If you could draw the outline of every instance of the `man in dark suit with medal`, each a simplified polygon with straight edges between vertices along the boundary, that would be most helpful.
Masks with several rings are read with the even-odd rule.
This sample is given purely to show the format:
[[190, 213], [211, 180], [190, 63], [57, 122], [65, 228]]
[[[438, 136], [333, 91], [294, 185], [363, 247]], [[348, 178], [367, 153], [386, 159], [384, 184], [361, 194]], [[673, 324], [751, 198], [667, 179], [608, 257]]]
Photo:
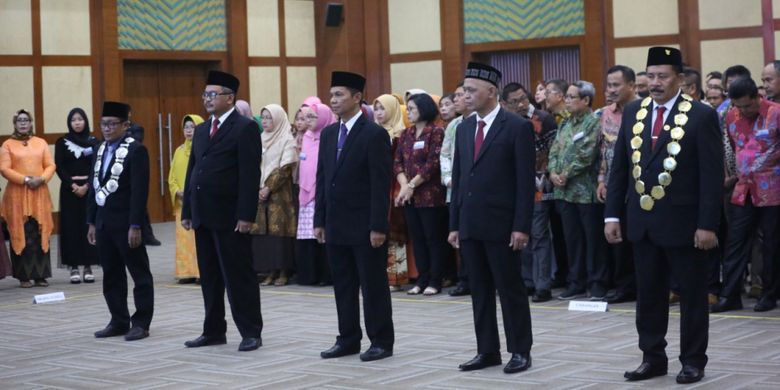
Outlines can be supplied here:
[[[666, 47], [651, 47], [648, 52], [647, 75], [650, 81], [650, 97], [630, 103], [625, 109], [612, 163], [613, 169], [608, 185], [605, 215], [605, 235], [610, 243], [622, 242], [620, 223], [627, 223], [627, 237], [634, 249], [638, 291], [636, 322], [643, 359], [640, 367], [623, 375], [629, 381], [643, 380], [667, 374], [668, 360], [665, 352], [669, 310], [668, 302], [670, 277], [674, 278], [681, 290], [680, 344], [682, 369], [676, 379], [679, 384], [701, 381], [707, 361], [708, 325], [707, 274], [709, 251], [718, 245], [716, 234], [720, 220], [724, 174], [723, 146], [717, 115], [713, 109], [680, 92], [682, 80], [682, 57], [679, 50]], [[622, 207], [626, 207], [626, 220], [620, 220]]]
[[[153, 279], [146, 250], [142, 243], [141, 227], [145, 220], [149, 175], [149, 157], [145, 146], [127, 135], [129, 106], [123, 103], [106, 101], [103, 106], [100, 124], [104, 138], [93, 158], [87, 209], [88, 241], [97, 247], [104, 274], [103, 283], [103, 294], [111, 314], [111, 320], [105, 328], [95, 333], [95, 337], [102, 338], [123, 335], [128, 342], [148, 337], [154, 306]], [[127, 301], [128, 286], [125, 267], [135, 282], [133, 292], [136, 312], [130, 317]]]
[[389, 196], [392, 177], [391, 145], [388, 132], [362, 115], [360, 107], [365, 78], [358, 74], [337, 71], [332, 74], [330, 103], [333, 111], [341, 120], [323, 129], [321, 139], [316, 184], [314, 233], [320, 243], [325, 243], [332, 276], [337, 309], [339, 333], [335, 345], [320, 354], [325, 359], [360, 353], [362, 333], [360, 322], [359, 292], [362, 291], [366, 331], [371, 347], [359, 356], [362, 361], [373, 361], [392, 356], [394, 340], [391, 303], [386, 269]]
[[464, 97], [467, 108], [476, 113], [458, 125], [452, 175], [452, 194], [449, 241], [468, 261], [470, 283], [478, 350], [476, 357], [458, 367], [465, 372], [501, 364], [500, 346], [496, 315], [496, 289], [500, 297], [508, 350], [513, 355], [503, 370], [508, 374], [527, 370], [531, 365], [530, 353], [532, 342], [531, 319], [527, 293], [522, 278], [519, 251], [524, 250], [528, 244], [533, 218], [535, 183], [535, 157], [534, 132], [532, 123], [502, 109], [498, 103], [498, 87], [502, 74], [495, 68], [477, 63], [469, 63], [464, 80]]
[[226, 290], [233, 318], [242, 338], [238, 351], [251, 351], [261, 346], [262, 319], [260, 309], [260, 298], [256, 275], [252, 267], [251, 239], [249, 232], [257, 211], [261, 156], [261, 137], [257, 123], [240, 115], [235, 109], [235, 101], [240, 81], [229, 73], [210, 71], [203, 96], [204, 106], [211, 115], [209, 120], [196, 127], [187, 171], [182, 210], [182, 226], [186, 229], [194, 228], [199, 270], [205, 309], [205, 316], [202, 335], [184, 344], [190, 348], [226, 343], [226, 329], [224, 295]]

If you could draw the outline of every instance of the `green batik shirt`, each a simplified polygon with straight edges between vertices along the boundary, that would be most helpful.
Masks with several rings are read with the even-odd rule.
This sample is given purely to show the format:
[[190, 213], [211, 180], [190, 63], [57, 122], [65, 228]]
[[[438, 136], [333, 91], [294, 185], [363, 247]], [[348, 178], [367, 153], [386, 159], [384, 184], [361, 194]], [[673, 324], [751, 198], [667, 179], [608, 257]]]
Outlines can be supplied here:
[[599, 163], [599, 154], [600, 120], [591, 112], [589, 111], [579, 116], [571, 116], [560, 129], [549, 153], [548, 172], [565, 176], [567, 180], [565, 187], [554, 187], [554, 198], [574, 203], [585, 204], [597, 202], [596, 193]]

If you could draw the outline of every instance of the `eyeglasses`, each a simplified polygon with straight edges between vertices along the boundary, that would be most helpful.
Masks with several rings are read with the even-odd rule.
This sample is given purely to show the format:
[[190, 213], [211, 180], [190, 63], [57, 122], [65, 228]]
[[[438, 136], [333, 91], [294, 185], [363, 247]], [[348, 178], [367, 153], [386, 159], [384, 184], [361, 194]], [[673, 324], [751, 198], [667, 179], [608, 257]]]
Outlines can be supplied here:
[[579, 99], [582, 97], [575, 95], [571, 95], [567, 94], [566, 96], [565, 94], [565, 99], [574, 100]]
[[524, 102], [529, 100], [530, 99], [526, 96], [521, 96], [521, 97], [509, 100], [507, 100], [507, 104], [508, 103], [511, 105], [517, 105]]
[[25, 118], [19, 118], [15, 121], [18, 123], [27, 123], [31, 122], [31, 119]]
[[221, 95], [232, 95], [233, 93], [211, 91], [207, 91], [202, 94], [202, 98], [205, 100], [212, 100]]
[[314, 115], [307, 115], [303, 117], [307, 120], [317, 120], [318, 118], [318, 116]]
[[101, 121], [100, 124], [101, 129], [114, 129], [118, 127], [118, 126], [124, 122], [120, 121]]

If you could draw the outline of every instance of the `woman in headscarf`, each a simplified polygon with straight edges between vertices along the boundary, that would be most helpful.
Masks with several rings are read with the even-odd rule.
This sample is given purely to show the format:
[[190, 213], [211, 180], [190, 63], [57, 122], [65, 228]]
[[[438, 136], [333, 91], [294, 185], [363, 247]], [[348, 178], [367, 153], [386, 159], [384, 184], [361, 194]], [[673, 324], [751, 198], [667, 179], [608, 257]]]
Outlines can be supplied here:
[[20, 287], [28, 288], [33, 286], [32, 280], [36, 286], [48, 287], [47, 278], [51, 277], [51, 267], [49, 247], [49, 239], [53, 228], [52, 205], [47, 183], [54, 175], [56, 169], [48, 144], [41, 138], [33, 136], [32, 115], [24, 110], [18, 110], [13, 117], [14, 131], [10, 138], [5, 141], [0, 148], [0, 174], [8, 180], [8, 185], [2, 201], [2, 216], [6, 220], [11, 237], [11, 257], [14, 277], [20, 280]]
[[199, 279], [199, 271], [196, 254], [194, 235], [193, 230], [185, 230], [181, 225], [181, 217], [183, 194], [186, 178], [187, 169], [192, 146], [192, 140], [196, 126], [204, 122], [203, 118], [194, 114], [187, 114], [182, 120], [182, 129], [185, 139], [184, 143], [176, 149], [171, 164], [168, 178], [168, 182], [176, 223], [176, 241], [175, 276], [180, 284], [193, 283]]
[[299, 179], [300, 191], [298, 197], [299, 206], [296, 251], [296, 271], [298, 283], [304, 285], [327, 285], [331, 283], [331, 277], [325, 251], [325, 246], [317, 242], [313, 230], [313, 223], [315, 204], [316, 177], [321, 133], [325, 127], [335, 122], [334, 116], [330, 108], [326, 105], [315, 103], [308, 107], [306, 118], [308, 126], [307, 130], [304, 134], [299, 159]]
[[241, 115], [249, 119], [254, 119], [250, 104], [247, 101], [243, 100], [237, 100], [235, 104], [236, 111]]
[[[70, 283], [77, 284], [81, 282], [90, 283], [95, 281], [91, 266], [99, 264], [96, 248], [87, 242], [87, 224], [86, 220], [87, 196], [90, 187], [89, 178], [93, 148], [98, 142], [96, 138], [91, 136], [88, 117], [82, 108], [73, 108], [67, 117], [68, 134], [58, 139], [55, 145], [55, 156], [56, 171], [61, 181], [59, 197], [60, 212], [59, 217], [59, 254], [62, 265], [70, 267]], [[83, 275], [79, 270], [79, 266], [83, 266]]]
[[[388, 241], [388, 262], [387, 269], [390, 291], [400, 291], [403, 285], [408, 283], [407, 235], [403, 207], [395, 207], [391, 201], [389, 216], [390, 230]], [[399, 138], [405, 128], [403, 123], [401, 106], [398, 100], [392, 95], [384, 94], [375, 99], [373, 105], [376, 123], [388, 131], [392, 144], [392, 152], [395, 156]], [[390, 194], [391, 200], [396, 198], [400, 190], [400, 186], [397, 181], [393, 180]]]
[[261, 110], [264, 131], [262, 135], [263, 158], [261, 165], [261, 177], [258, 208], [256, 219], [251, 231], [253, 238], [253, 249], [255, 270], [259, 273], [269, 273], [260, 285], [286, 285], [294, 266], [294, 246], [297, 227], [291, 183], [294, 169], [298, 161], [295, 140], [292, 136], [287, 115], [283, 108], [276, 104], [270, 104]]

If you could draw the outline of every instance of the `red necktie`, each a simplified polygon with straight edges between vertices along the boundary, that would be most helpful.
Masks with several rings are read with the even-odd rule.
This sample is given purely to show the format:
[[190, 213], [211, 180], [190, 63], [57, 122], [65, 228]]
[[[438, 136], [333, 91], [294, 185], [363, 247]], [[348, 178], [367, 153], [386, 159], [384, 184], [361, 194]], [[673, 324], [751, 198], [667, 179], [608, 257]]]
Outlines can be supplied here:
[[216, 133], [218, 130], [219, 120], [216, 118], [214, 118], [212, 122], [212, 124], [210, 132], [210, 138], [213, 138]]
[[484, 140], [484, 128], [487, 123], [481, 120], [478, 123], [478, 127], [474, 143], [474, 160], [476, 160], [479, 154], [482, 145]]
[[654, 148], [656, 144], [657, 140], [660, 135], [664, 122], [664, 114], [666, 110], [666, 106], [659, 106], [655, 109], [657, 110], [657, 115], [653, 126], [652, 133], [652, 147]]

